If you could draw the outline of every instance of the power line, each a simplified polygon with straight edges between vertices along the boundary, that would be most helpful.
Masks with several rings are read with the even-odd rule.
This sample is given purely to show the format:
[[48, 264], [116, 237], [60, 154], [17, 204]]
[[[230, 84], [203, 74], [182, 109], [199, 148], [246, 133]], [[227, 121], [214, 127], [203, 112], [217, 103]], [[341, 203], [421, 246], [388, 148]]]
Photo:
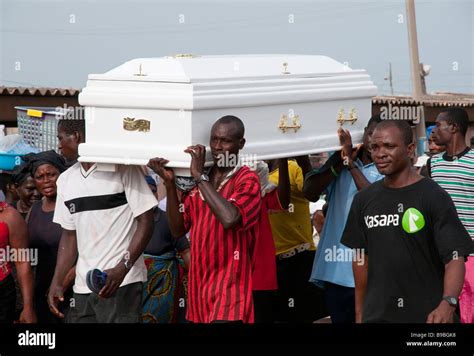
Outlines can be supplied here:
[[[57, 29], [52, 31], [35, 29], [27, 30], [3, 29], [2, 33], [29, 34], [62, 35], [77, 35], [81, 36], [90, 35], [111, 35], [120, 34], [125, 35], [151, 33], [157, 32], [166, 33], [178, 33], [189, 30], [190, 31], [200, 30], [202, 32], [225, 28], [232, 28], [239, 29], [248, 27], [252, 20], [259, 25], [281, 26], [281, 21], [275, 22], [280, 16], [271, 15], [261, 16], [257, 15], [252, 18], [247, 17], [243, 19], [229, 20], [224, 19], [223, 22], [188, 23], [184, 27], [178, 23], [166, 25], [137, 28], [115, 28], [95, 29], [91, 31], [86, 29], [75, 31]], [[367, 12], [368, 10], [387, 9], [400, 6], [397, 4], [369, 4], [370, 6], [362, 6], [358, 5], [351, 6], [344, 8], [334, 8], [339, 11], [332, 11], [322, 12], [318, 10], [310, 11], [298, 16], [296, 22], [292, 25], [311, 23], [319, 19], [324, 19], [328, 21], [335, 16], [346, 14], [348, 12], [352, 14], [359, 12]], [[176, 29], [171, 29], [170, 26], [179, 26], [182, 28]]]

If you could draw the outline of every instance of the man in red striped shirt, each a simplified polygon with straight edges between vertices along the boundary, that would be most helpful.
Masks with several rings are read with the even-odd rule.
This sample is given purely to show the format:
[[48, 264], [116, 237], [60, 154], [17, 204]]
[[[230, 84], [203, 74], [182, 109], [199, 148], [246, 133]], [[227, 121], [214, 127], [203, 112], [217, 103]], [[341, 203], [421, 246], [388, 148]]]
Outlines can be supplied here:
[[255, 172], [246, 166], [242, 166], [238, 157], [239, 151], [245, 146], [244, 126], [241, 120], [234, 116], [224, 116], [215, 122], [211, 130], [210, 147], [214, 163], [207, 176], [204, 169], [206, 148], [202, 145], [190, 146], [184, 151], [192, 155], [190, 171], [196, 182], [196, 186], [183, 196], [181, 209], [175, 186], [175, 177], [172, 169], [164, 167], [169, 160], [161, 158], [151, 159], [148, 165], [163, 179], [167, 192], [167, 212], [172, 236], [179, 237], [190, 231], [191, 253], [191, 262], [189, 273], [187, 320], [198, 323], [225, 322], [253, 322], [254, 316], [252, 294], [252, 255], [258, 230], [261, 199], [259, 179]]

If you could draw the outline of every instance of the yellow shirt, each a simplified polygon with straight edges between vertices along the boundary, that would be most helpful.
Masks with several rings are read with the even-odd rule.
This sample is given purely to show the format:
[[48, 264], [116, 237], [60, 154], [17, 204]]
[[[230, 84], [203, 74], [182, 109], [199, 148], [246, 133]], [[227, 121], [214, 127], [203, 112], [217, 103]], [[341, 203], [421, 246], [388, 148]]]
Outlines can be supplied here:
[[[307, 243], [311, 244], [311, 250], [315, 250], [314, 242], [312, 236], [312, 228], [309, 207], [309, 201], [304, 197], [302, 193], [304, 178], [302, 170], [295, 161], [289, 159], [288, 163], [291, 195], [291, 205], [288, 211], [274, 214], [269, 214], [276, 251], [277, 255], [284, 253], [302, 244]], [[270, 182], [278, 185], [279, 171], [276, 169], [270, 173], [269, 178]]]

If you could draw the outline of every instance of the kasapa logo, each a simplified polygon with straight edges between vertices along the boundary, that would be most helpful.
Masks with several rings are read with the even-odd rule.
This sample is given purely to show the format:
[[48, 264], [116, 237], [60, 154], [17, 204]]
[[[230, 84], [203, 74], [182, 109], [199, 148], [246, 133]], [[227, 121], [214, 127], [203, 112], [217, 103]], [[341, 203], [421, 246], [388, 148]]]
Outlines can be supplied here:
[[415, 208], [410, 208], [405, 211], [405, 212], [402, 219], [402, 226], [405, 232], [410, 233], [415, 233], [421, 230], [425, 225], [425, 220], [423, 216], [420, 211], [419, 211]]

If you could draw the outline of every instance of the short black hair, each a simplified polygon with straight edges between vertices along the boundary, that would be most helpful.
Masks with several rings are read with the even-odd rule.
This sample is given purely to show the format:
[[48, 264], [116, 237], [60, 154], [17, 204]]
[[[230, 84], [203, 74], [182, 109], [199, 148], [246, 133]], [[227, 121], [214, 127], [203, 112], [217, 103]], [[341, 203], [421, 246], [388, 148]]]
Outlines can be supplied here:
[[410, 125], [407, 121], [401, 120], [383, 120], [377, 125], [376, 129], [383, 129], [389, 127], [396, 127], [400, 132], [402, 136], [405, 145], [407, 146], [412, 143], [413, 143], [413, 134], [412, 129]]
[[244, 136], [245, 132], [245, 128], [243, 123], [242, 120], [235, 116], [229, 115], [227, 115], [220, 118], [214, 123], [213, 127], [214, 127], [219, 124], [234, 124], [237, 130], [237, 138], [241, 140]]
[[469, 124], [469, 118], [466, 110], [461, 108], [448, 108], [441, 111], [440, 114], [444, 114], [446, 117], [447, 122], [450, 124], [456, 124], [459, 128], [460, 131], [463, 136], [465, 136], [467, 132]]
[[380, 115], [381, 114], [376, 114], [378, 115], [373, 115], [369, 120], [367, 124], [367, 128], [368, 127], [374, 123], [377, 123], [378, 124], [383, 121]]
[[58, 122], [58, 130], [61, 129], [67, 134], [70, 135], [74, 134], [75, 132], [79, 132], [85, 140], [85, 120], [83, 119], [73, 119], [75, 120], [67, 119], [60, 119]]

